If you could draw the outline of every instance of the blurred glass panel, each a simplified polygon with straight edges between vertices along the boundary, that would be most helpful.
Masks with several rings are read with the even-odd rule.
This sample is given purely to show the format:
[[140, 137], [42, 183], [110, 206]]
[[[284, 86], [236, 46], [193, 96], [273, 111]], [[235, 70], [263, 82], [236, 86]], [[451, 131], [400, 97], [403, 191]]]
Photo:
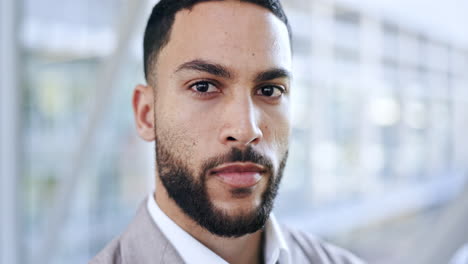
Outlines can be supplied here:
[[[426, 224], [447, 202], [456, 195], [465, 180], [468, 169], [468, 141], [464, 132], [468, 129], [468, 44], [433, 34], [432, 30], [422, 30], [417, 23], [403, 23], [399, 16], [383, 15], [358, 3], [296, 0], [284, 1], [296, 34], [294, 44], [294, 75], [291, 109], [293, 127], [289, 159], [276, 209], [278, 217], [284, 222], [325, 236], [356, 250], [373, 263], [404, 263], [392, 259], [400, 252], [419, 245], [412, 244], [402, 250], [413, 230], [431, 227]], [[95, 1], [37, 1], [25, 0], [21, 33], [24, 72], [22, 77], [23, 101], [23, 130], [21, 190], [24, 239], [24, 263], [35, 263], [35, 257], [49, 232], [48, 227], [56, 193], [71, 164], [95, 105], [100, 102], [97, 84], [102, 76], [102, 66], [115, 50], [124, 18], [130, 1], [117, 0]], [[93, 131], [93, 139], [87, 150], [75, 189], [69, 197], [68, 215], [55, 244], [51, 263], [84, 263], [125, 227], [139, 203], [152, 188], [154, 164], [153, 144], [145, 144], [136, 137], [130, 103], [132, 86], [143, 81], [140, 45], [143, 25], [137, 24], [134, 29], [137, 33], [114, 80], [102, 122]], [[405, 221], [410, 215], [415, 216], [412, 225]], [[155, 1], [148, 1], [148, 11]]]

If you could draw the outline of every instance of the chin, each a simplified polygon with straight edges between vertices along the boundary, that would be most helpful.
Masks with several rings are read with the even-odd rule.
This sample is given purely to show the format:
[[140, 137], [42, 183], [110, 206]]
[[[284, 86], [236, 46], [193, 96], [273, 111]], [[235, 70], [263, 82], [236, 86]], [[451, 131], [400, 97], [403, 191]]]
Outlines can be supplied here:
[[237, 198], [229, 201], [211, 201], [213, 206], [218, 210], [223, 211], [227, 215], [231, 216], [250, 215], [254, 213], [260, 209], [261, 204], [261, 200], [254, 197], [245, 197], [241, 199]]

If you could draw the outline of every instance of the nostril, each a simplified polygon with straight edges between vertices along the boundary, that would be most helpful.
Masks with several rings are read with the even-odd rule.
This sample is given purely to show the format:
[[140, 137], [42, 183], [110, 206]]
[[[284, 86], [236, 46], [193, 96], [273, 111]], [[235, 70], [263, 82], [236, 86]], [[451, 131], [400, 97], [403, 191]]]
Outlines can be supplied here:
[[236, 139], [230, 136], [226, 139], [229, 141], [236, 141]]

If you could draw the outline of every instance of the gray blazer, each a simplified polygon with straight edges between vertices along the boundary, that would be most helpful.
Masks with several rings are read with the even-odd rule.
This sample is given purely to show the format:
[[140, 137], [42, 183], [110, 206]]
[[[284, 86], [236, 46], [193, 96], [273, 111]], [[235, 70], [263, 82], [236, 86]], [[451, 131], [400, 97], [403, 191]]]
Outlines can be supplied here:
[[[110, 242], [100, 253], [89, 262], [89, 264], [173, 264], [184, 263], [182, 258], [151, 218], [144, 201], [138, 210], [136, 215], [125, 232], [119, 237]], [[315, 264], [363, 264], [363, 262], [350, 253], [344, 250], [329, 244], [302, 232], [294, 231], [282, 227], [282, 231], [289, 248], [291, 256], [291, 263], [296, 264], [306, 263]]]

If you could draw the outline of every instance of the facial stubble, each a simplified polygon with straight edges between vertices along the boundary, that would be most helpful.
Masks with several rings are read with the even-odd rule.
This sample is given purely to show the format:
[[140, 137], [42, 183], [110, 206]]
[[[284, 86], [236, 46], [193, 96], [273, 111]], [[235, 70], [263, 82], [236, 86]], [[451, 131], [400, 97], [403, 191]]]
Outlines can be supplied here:
[[[226, 237], [238, 237], [255, 232], [263, 228], [272, 210], [287, 159], [287, 150], [284, 154], [276, 171], [271, 160], [263, 155], [257, 152], [251, 147], [241, 150], [234, 148], [229, 152], [221, 156], [211, 158], [203, 162], [200, 172], [198, 176], [181, 160], [175, 156], [161, 139], [157, 137], [156, 150], [156, 159], [158, 174], [170, 198], [174, 200], [184, 213], [201, 226], [217, 236]], [[261, 196], [261, 201], [260, 205], [249, 212], [232, 215], [222, 209], [217, 208], [210, 199], [207, 190], [206, 182], [209, 170], [217, 166], [229, 162], [251, 162], [259, 164], [267, 168], [267, 172], [268, 178], [266, 188]], [[243, 189], [235, 189], [230, 193], [234, 196], [248, 193], [251, 190]]]

